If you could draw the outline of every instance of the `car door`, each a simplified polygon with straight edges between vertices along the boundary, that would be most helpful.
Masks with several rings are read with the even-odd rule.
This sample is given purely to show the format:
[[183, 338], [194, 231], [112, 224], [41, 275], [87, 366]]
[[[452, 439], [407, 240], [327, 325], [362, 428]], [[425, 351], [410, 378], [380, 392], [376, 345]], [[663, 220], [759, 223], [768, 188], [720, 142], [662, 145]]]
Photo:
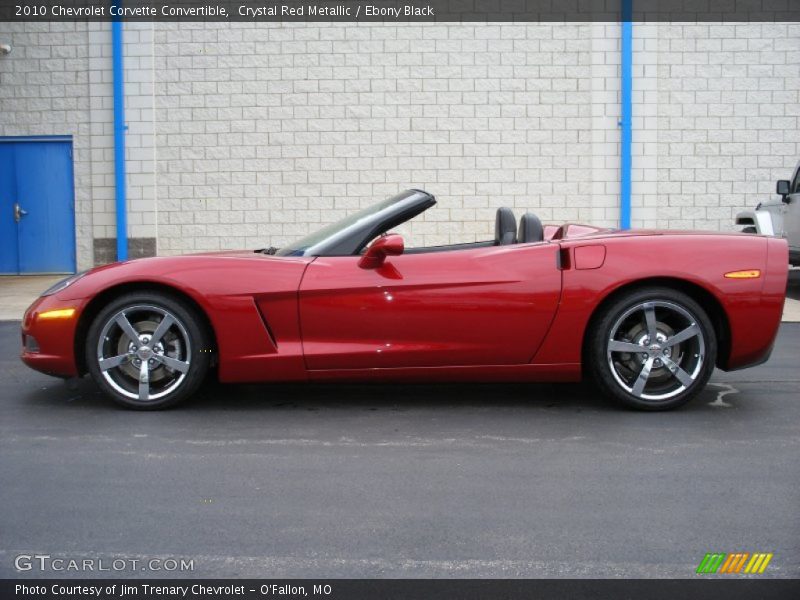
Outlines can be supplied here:
[[529, 362], [546, 334], [557, 307], [561, 290], [561, 274], [557, 264], [558, 244], [543, 243], [512, 246], [493, 246], [474, 249], [404, 254], [387, 258], [382, 267], [370, 269], [359, 267], [359, 256], [318, 257], [307, 267], [299, 291], [300, 318], [306, 367], [312, 370], [521, 364]]

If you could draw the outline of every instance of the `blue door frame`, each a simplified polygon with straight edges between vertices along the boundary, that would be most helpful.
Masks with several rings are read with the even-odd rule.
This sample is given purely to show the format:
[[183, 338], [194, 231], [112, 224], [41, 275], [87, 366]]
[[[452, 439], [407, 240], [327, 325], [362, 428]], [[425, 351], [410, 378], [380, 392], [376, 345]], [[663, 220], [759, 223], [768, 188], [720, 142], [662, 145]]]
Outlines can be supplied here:
[[75, 207], [71, 136], [16, 136], [0, 138], [0, 274], [72, 273], [76, 272]]

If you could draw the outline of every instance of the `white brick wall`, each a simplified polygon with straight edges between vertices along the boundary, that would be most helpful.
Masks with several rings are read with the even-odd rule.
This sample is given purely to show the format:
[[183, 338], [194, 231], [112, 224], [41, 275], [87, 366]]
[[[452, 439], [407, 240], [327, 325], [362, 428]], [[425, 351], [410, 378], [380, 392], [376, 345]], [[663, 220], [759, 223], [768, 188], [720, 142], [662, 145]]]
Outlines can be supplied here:
[[657, 224], [664, 227], [685, 228], [731, 229], [736, 212], [774, 194], [774, 181], [788, 177], [800, 156], [800, 138], [798, 134], [800, 107], [800, 24], [706, 24], [660, 25], [657, 29], [657, 168], [655, 180], [657, 195]]
[[222, 24], [183, 26], [158, 25], [156, 33], [156, 59], [159, 174], [158, 180], [160, 251], [165, 252], [283, 243], [353, 209], [408, 187], [423, 187], [439, 196], [441, 205], [408, 231], [417, 245], [489, 238], [497, 205], [534, 209], [548, 220], [590, 218], [592, 169], [591, 52], [590, 26], [574, 24], [556, 28], [549, 25], [281, 25]]
[[[437, 195], [441, 205], [405, 231], [414, 246], [489, 238], [496, 206], [506, 205], [539, 213], [545, 221], [582, 220], [615, 226], [619, 211], [619, 26], [614, 23], [574, 24], [370, 24], [131, 23], [125, 25], [128, 195], [130, 236], [158, 238], [158, 253], [282, 244], [355, 208], [408, 187], [422, 187]], [[800, 106], [800, 24], [637, 24], [634, 28], [634, 118], [633, 225], [730, 229], [735, 212], [769, 196], [776, 179], [787, 176], [800, 155], [797, 135]], [[0, 24], [0, 42], [9, 35], [15, 51], [0, 60], [0, 135], [68, 133], [75, 135], [79, 253], [79, 267], [91, 261], [91, 238], [114, 236], [110, 34], [107, 24]]]
[[[155, 105], [154, 23], [129, 23], [125, 25], [124, 36], [126, 120], [129, 127], [126, 136], [127, 195], [130, 209], [128, 224], [130, 237], [157, 237], [157, 208], [156, 165], [157, 151], [155, 140], [157, 124]], [[114, 237], [113, 233], [107, 237]]]

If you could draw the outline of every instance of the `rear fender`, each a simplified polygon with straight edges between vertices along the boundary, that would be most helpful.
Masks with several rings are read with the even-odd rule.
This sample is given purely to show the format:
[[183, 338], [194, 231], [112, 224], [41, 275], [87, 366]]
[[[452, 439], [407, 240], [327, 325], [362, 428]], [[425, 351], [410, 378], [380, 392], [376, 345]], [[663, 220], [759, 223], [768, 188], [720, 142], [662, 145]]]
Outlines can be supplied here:
[[[606, 297], [624, 287], [656, 281], [673, 280], [700, 288], [715, 298], [725, 313], [729, 330], [731, 351], [728, 357], [721, 357], [719, 367], [729, 370], [756, 364], [768, 355], [780, 322], [787, 275], [787, 244], [783, 239], [735, 234], [665, 234], [661, 235], [608, 238], [601, 243], [606, 247], [605, 261], [599, 268], [581, 269], [569, 266], [563, 269], [563, 286], [559, 309], [544, 342], [532, 362], [536, 364], [577, 363], [581, 361], [584, 335], [591, 318]], [[725, 273], [744, 269], [757, 269], [765, 275], [756, 279], [736, 279], [723, 277]], [[569, 253], [568, 265], [574, 265], [574, 248], [588, 242], [576, 240], [561, 242], [562, 250]], [[660, 257], [656, 262], [650, 257]]]

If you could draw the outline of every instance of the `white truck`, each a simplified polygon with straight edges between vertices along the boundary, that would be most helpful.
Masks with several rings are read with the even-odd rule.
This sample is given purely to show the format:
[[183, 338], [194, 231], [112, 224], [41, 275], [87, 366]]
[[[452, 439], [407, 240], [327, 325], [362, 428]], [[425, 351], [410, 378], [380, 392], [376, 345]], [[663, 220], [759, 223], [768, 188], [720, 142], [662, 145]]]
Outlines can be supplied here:
[[782, 237], [788, 241], [789, 247], [789, 263], [794, 266], [800, 266], [800, 163], [797, 164], [791, 180], [778, 180], [776, 187], [776, 193], [780, 196], [780, 200], [770, 200], [758, 204], [754, 210], [748, 210], [738, 213], [736, 217], [736, 224], [743, 227], [741, 232]]

